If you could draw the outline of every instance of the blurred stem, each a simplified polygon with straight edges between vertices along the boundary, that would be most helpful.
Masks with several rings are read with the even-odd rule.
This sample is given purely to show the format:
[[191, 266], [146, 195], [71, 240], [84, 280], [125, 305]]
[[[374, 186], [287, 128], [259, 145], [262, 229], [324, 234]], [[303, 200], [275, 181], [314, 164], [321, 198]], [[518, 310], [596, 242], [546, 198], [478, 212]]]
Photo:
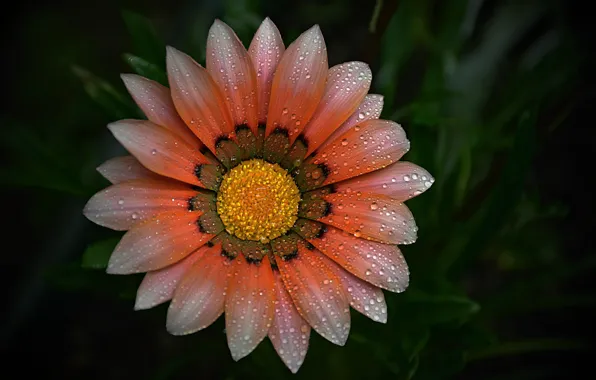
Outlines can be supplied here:
[[369, 32], [371, 33], [375, 33], [376, 31], [378, 21], [381, 10], [383, 6], [383, 0], [377, 0], [369, 26]]
[[457, 208], [461, 205], [465, 195], [471, 173], [471, 150], [469, 145], [466, 145], [462, 150], [461, 158], [460, 163], [460, 171], [456, 185], [455, 204]]
[[565, 350], [579, 350], [589, 348], [586, 343], [571, 340], [559, 339], [536, 339], [538, 340], [533, 340], [514, 342], [509, 342], [476, 351], [470, 352], [466, 355], [466, 361], [471, 362], [469, 361], [479, 360], [496, 357], [507, 356], [540, 351]]

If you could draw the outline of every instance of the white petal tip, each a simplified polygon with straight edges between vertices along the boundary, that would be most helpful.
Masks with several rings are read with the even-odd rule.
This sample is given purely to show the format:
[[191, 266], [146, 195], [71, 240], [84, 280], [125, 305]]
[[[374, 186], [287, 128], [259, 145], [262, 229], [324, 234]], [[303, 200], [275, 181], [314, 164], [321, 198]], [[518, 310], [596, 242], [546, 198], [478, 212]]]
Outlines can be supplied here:
[[259, 29], [261, 28], [272, 29], [277, 29], [276, 25], [273, 22], [269, 17], [266, 17], [262, 22]]
[[135, 300], [135, 304], [133, 308], [134, 311], [148, 310], [158, 305], [159, 303], [143, 298], [138, 298]]
[[219, 28], [222, 30], [226, 30], [231, 28], [226, 24], [226, 23], [221, 20], [216, 18], [213, 23], [211, 27], [211, 29], [215, 28]]
[[121, 72], [120, 77], [125, 84], [132, 82], [135, 82], [141, 79], [142, 77], [136, 74], [128, 73], [122, 73]]

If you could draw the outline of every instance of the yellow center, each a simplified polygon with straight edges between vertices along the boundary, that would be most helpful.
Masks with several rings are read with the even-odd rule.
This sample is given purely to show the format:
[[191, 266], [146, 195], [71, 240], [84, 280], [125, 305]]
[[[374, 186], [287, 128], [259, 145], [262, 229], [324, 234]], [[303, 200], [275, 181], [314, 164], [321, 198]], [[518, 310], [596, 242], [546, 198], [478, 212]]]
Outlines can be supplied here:
[[224, 177], [217, 196], [217, 211], [227, 231], [241, 239], [258, 241], [265, 243], [286, 233], [293, 225], [297, 218], [298, 207], [300, 199], [300, 193], [291, 176], [277, 164], [272, 164], [259, 159], [253, 159], [243, 162], [228, 172]]

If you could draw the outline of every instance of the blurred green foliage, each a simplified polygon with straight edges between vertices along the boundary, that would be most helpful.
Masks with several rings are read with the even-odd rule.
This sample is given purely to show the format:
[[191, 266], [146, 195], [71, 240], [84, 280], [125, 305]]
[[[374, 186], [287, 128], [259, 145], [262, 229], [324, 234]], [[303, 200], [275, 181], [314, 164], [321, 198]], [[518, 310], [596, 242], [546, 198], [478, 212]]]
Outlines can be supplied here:
[[[386, 325], [378, 325], [353, 312], [352, 332], [346, 347], [335, 347], [312, 333], [311, 348], [297, 378], [384, 378], [434, 380], [452, 377], [473, 361], [534, 351], [582, 349], [582, 343], [549, 337], [502, 336], [500, 327], [504, 320], [537, 310], [594, 303], [592, 298], [573, 298], [560, 291], [567, 279], [596, 265], [596, 260], [571, 265], [562, 254], [557, 235], [549, 232], [566, 211], [561, 205], [544, 205], [530, 178], [540, 139], [557, 128], [569, 111], [569, 95], [578, 83], [577, 70], [581, 62], [565, 25], [558, 18], [557, 2], [543, 1], [485, 3], [471, 0], [420, 0], [378, 1], [370, 9], [367, 40], [376, 41], [371, 63], [375, 79], [372, 91], [386, 96], [383, 117], [400, 122], [406, 130], [413, 147], [405, 158], [426, 168], [437, 179], [430, 191], [408, 202], [420, 227], [418, 243], [402, 248], [410, 266], [411, 286], [404, 294], [386, 294], [390, 319]], [[67, 140], [39, 142], [40, 137], [21, 129], [15, 138], [27, 142], [28, 155], [13, 151], [19, 175], [3, 175], [18, 185], [44, 187], [86, 197], [107, 184], [98, 175], [90, 174], [103, 155], [97, 146], [68, 147]], [[221, 363], [221, 375], [230, 379], [244, 377], [277, 378], [290, 376], [269, 343], [262, 343], [250, 357], [231, 366], [220, 321], [213, 327], [190, 338], [189, 350], [157, 368], [154, 379], [173, 379], [198, 360]], [[83, 271], [78, 265], [55, 269], [49, 276], [60, 287], [85, 289], [133, 299], [139, 278], [122, 280], [92, 270], [103, 267], [118, 238], [111, 237], [106, 241], [92, 242], [82, 256]], [[133, 50], [123, 54], [124, 61], [137, 73], [167, 85], [164, 69], [165, 45], [150, 20], [138, 14], [124, 11], [123, 19], [131, 37]], [[108, 81], [91, 73], [100, 66], [85, 67], [71, 67], [89, 96], [112, 119], [142, 117], [113, 74]], [[225, 1], [218, 12], [247, 45], [263, 17], [262, 1]], [[204, 61], [205, 37], [215, 12], [206, 5], [205, 12], [197, 14], [188, 41], [178, 41], [200, 61]], [[342, 17], [342, 1], [331, 1], [322, 6], [310, 1], [303, 6], [319, 17]], [[164, 307], [144, 315], [155, 317], [155, 329], [163, 329]], [[299, 33], [294, 24], [285, 28], [278, 20], [287, 44]], [[69, 161], [62, 148], [84, 152], [78, 162]], [[45, 161], [43, 168], [31, 163]]]

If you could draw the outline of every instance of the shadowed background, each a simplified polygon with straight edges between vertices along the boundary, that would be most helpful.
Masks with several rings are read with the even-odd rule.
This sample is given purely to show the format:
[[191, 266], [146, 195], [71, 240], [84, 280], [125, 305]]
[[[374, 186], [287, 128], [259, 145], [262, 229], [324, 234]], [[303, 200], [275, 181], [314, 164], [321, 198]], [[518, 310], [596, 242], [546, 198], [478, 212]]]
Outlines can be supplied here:
[[142, 313], [132, 311], [136, 287], [143, 276], [107, 276], [103, 270], [117, 234], [86, 221], [81, 211], [89, 196], [108, 184], [94, 169], [106, 159], [126, 153], [104, 126], [117, 119], [142, 117], [122, 85], [118, 73], [135, 72], [164, 82], [165, 44], [172, 45], [204, 63], [207, 30], [216, 17], [230, 24], [247, 46], [262, 19], [268, 15], [279, 27], [286, 45], [315, 23], [320, 24], [327, 44], [330, 66], [354, 59], [369, 63], [375, 75], [371, 92], [386, 96], [383, 117], [401, 122], [413, 146], [404, 159], [425, 167], [437, 179], [431, 190], [408, 202], [420, 229], [417, 244], [402, 247], [411, 271], [411, 287], [402, 295], [386, 293], [390, 320], [383, 326], [353, 312], [351, 334], [345, 347], [337, 347], [312, 333], [309, 353], [296, 378], [495, 379], [564, 379], [589, 366], [594, 352], [590, 333], [596, 300], [592, 287], [596, 262], [590, 237], [593, 205], [592, 192], [587, 186], [594, 168], [586, 168], [596, 147], [588, 124], [595, 98], [593, 31], [587, 6], [562, 1], [420, 0], [341, 0], [286, 2], [271, 0], [183, 1], [175, 2], [106, 0], [96, 4], [60, 1], [53, 4], [23, 0], [2, 15], [5, 75], [8, 85], [3, 102], [0, 179], [4, 211], [2, 280], [7, 291], [0, 333], [5, 368], [20, 363], [19, 374], [67, 378], [135, 379], [270, 378], [291, 377], [267, 339], [248, 357], [234, 364], [228, 352], [222, 317], [210, 328], [187, 337], [172, 337], [165, 330], [166, 304]]

